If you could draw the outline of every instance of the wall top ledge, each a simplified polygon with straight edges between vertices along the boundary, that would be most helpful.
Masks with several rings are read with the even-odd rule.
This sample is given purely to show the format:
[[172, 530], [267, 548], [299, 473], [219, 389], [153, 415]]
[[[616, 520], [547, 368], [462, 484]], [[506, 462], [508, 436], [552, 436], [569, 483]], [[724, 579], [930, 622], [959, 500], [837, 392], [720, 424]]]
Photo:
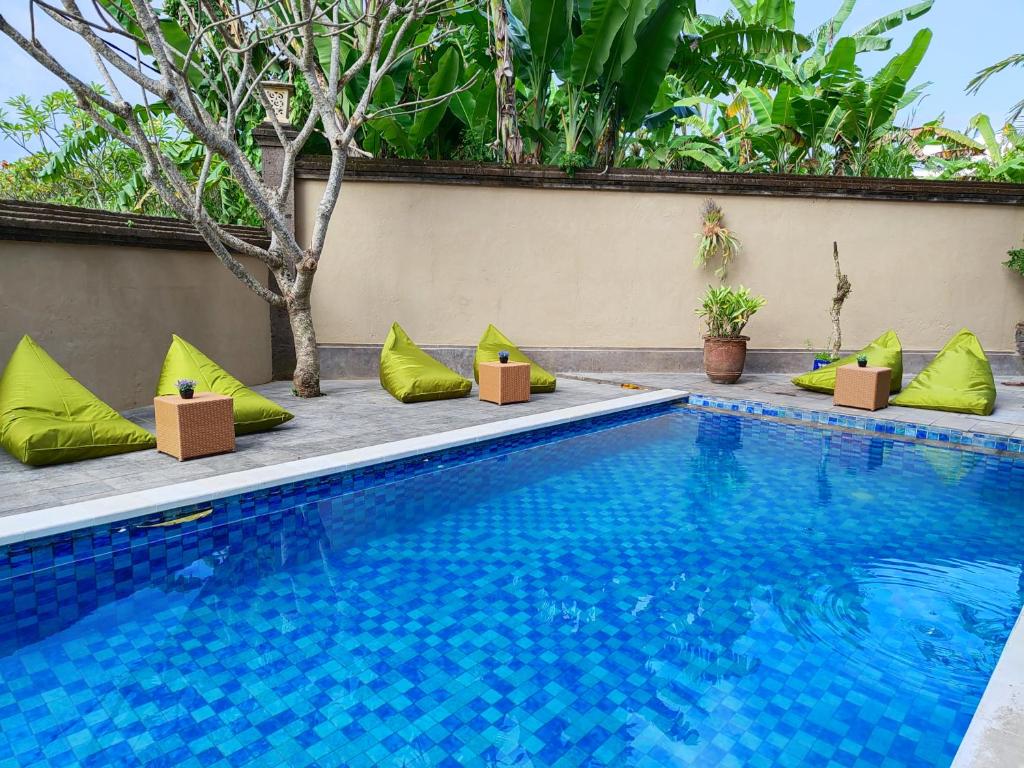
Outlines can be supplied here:
[[[986, 182], [820, 176], [682, 172], [627, 168], [612, 168], [602, 171], [582, 169], [571, 177], [557, 167], [529, 165], [512, 166], [432, 161], [349, 158], [345, 178], [352, 181], [395, 182], [544, 189], [582, 189], [606, 191], [741, 195], [950, 203], [981, 203], [1007, 205], [1024, 205], [1024, 185]], [[319, 156], [304, 156], [297, 161], [296, 178], [310, 180], [326, 180], [330, 158]]]
[[[209, 247], [190, 223], [177, 219], [129, 214], [33, 202], [0, 199], [0, 240], [11, 240], [35, 242], [56, 242], [101, 245], [116, 245], [183, 250], [209, 251]], [[228, 226], [227, 231], [259, 247], [269, 247], [269, 239], [264, 231], [260, 228]]]

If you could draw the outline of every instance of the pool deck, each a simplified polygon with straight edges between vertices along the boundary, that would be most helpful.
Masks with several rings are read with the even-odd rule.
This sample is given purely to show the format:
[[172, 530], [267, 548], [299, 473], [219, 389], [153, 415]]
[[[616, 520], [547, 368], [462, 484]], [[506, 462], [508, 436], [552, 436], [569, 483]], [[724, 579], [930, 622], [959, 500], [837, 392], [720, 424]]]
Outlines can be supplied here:
[[[635, 384], [651, 388], [673, 388], [729, 400], [748, 400], [799, 409], [830, 412], [858, 416], [871, 416], [875, 418], [1005, 436], [1024, 438], [1024, 386], [1009, 386], [1003, 382], [1024, 379], [1007, 376], [997, 377], [997, 400], [995, 412], [988, 417], [891, 406], [873, 413], [851, 408], [833, 406], [831, 396], [802, 390], [791, 383], [791, 376], [779, 374], [745, 374], [738, 383], [731, 385], [713, 384], [702, 374], [642, 373], [588, 373], [570, 374], [585, 380]], [[908, 383], [912, 376], [905, 376], [904, 383]]]
[[[83, 514], [76, 528], [106, 515], [130, 516], [132, 499], [171, 498], [176, 494], [223, 485], [225, 495], [235, 492], [231, 483], [245, 480], [252, 487], [283, 482], [304, 471], [322, 474], [348, 462], [374, 463], [395, 450], [409, 455], [461, 440], [467, 442], [547, 424], [629, 406], [623, 398], [644, 402], [635, 389], [683, 391], [729, 401], [752, 401], [793, 409], [865, 416], [865, 411], [833, 407], [831, 397], [799, 390], [783, 375], [749, 374], [736, 385], [714, 385], [702, 374], [620, 373], [562, 374], [556, 393], [535, 396], [529, 403], [499, 407], [470, 398], [412, 405], [400, 404], [383, 391], [376, 380], [324, 381], [325, 397], [306, 401], [294, 398], [286, 381], [255, 388], [295, 412], [296, 419], [270, 432], [238, 438], [235, 453], [181, 462], [152, 450], [52, 467], [27, 468], [6, 454], [0, 454], [0, 527], [33, 517], [38, 524], [57, 512], [77, 507]], [[1024, 750], [1024, 614], [1009, 639], [953, 765], [957, 768], [1019, 768]], [[1024, 387], [1006, 386], [999, 377], [997, 411], [986, 417], [893, 407], [871, 414], [873, 418], [1024, 439]], [[152, 407], [126, 412], [131, 420], [153, 431]], [[671, 394], [649, 392], [651, 400]]]
[[[0, 450], [0, 517], [183, 483], [416, 437], [619, 398], [637, 393], [620, 387], [564, 379], [555, 393], [535, 395], [529, 402], [501, 407], [477, 400], [475, 389], [471, 397], [430, 403], [402, 404], [383, 391], [376, 380], [336, 380], [323, 382], [324, 398], [298, 399], [291, 394], [291, 382], [276, 382], [254, 388], [294, 412], [295, 419], [269, 432], [236, 438], [236, 452], [182, 462], [151, 449], [50, 467], [27, 467]], [[153, 409], [149, 406], [124, 413], [130, 420], [155, 433]]]
[[[530, 402], [500, 407], [478, 401], [475, 392], [468, 398], [429, 403], [401, 404], [381, 389], [377, 380], [332, 380], [323, 382], [324, 397], [306, 401], [291, 396], [289, 382], [276, 382], [254, 388], [293, 411], [296, 419], [270, 432], [237, 438], [236, 452], [182, 462], [151, 450], [43, 468], [26, 467], [5, 453], [0, 454], [0, 517], [156, 488], [350, 450], [576, 406], [609, 401], [636, 393], [620, 385], [626, 383], [649, 389], [674, 389], [732, 400], [753, 400], [777, 406], [864, 416], [867, 412], [832, 406], [830, 396], [799, 390], [783, 375], [747, 374], [735, 385], [714, 385], [703, 374], [637, 373], [564, 374], [555, 393], [535, 395]], [[1024, 388], [1000, 384], [996, 412], [987, 417], [894, 407], [871, 414], [876, 418], [1024, 438]], [[125, 415], [148, 430], [154, 431], [153, 408], [129, 410]]]

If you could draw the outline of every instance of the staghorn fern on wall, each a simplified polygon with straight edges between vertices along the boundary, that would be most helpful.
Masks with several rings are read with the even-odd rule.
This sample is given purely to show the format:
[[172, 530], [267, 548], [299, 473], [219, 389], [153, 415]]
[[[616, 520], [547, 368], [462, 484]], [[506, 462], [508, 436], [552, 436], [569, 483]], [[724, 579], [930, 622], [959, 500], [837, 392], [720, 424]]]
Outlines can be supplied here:
[[739, 240], [724, 224], [724, 213], [721, 208], [714, 200], [709, 198], [704, 201], [701, 210], [702, 231], [695, 235], [699, 241], [695, 262], [695, 266], [703, 268], [716, 259], [720, 259], [721, 263], [714, 273], [720, 279], [725, 279], [729, 265], [741, 247]]

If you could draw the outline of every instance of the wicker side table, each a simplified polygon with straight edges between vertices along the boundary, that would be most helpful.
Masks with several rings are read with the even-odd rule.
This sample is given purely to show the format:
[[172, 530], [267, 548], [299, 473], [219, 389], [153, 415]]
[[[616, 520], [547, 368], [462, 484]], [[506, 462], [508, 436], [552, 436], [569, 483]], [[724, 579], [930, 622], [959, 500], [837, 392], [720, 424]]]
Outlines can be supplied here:
[[479, 399], [500, 405], [530, 401], [530, 365], [526, 363], [512, 362], [505, 363], [495, 362], [486, 362], [478, 364], [479, 382]]
[[891, 368], [869, 366], [863, 367], [853, 364], [837, 367], [834, 395], [834, 405], [851, 407], [874, 411], [887, 407], [890, 392]]
[[192, 399], [184, 399], [178, 396], [159, 396], [154, 399], [158, 450], [181, 460], [234, 451], [235, 447], [233, 401], [231, 397], [209, 393], [196, 393]]

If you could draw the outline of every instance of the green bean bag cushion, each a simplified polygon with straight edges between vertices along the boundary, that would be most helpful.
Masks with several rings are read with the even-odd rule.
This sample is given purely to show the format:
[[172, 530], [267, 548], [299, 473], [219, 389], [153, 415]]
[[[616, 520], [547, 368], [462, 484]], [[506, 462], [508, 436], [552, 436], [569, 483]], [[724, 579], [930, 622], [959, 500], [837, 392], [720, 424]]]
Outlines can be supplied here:
[[983, 415], [992, 414], [996, 398], [995, 384], [990, 364], [976, 336], [966, 328], [959, 331], [936, 356], [929, 365], [916, 376], [901, 393], [889, 401], [892, 405]]
[[903, 370], [901, 342], [894, 331], [888, 330], [860, 351], [842, 358], [828, 365], [794, 378], [791, 382], [800, 388], [827, 394], [834, 394], [837, 367], [854, 364], [860, 355], [866, 355], [870, 366], [887, 367], [891, 368], [890, 394], [901, 390]]
[[462, 397], [468, 395], [473, 383], [419, 349], [397, 322], [392, 325], [381, 352], [380, 363], [380, 382], [384, 389], [403, 403], [409, 403]]
[[476, 349], [474, 360], [474, 378], [479, 384], [479, 363], [484, 362], [498, 362], [499, 351], [508, 351], [510, 361], [530, 364], [530, 385], [531, 393], [546, 393], [556, 391], [556, 377], [537, 364], [525, 354], [491, 323], [487, 328]]
[[47, 465], [98, 457], [155, 447], [156, 441], [150, 433], [124, 418], [72, 377], [26, 334], [16, 347], [0, 379], [0, 445], [24, 464]]
[[190, 379], [196, 382], [195, 392], [209, 392], [232, 397], [236, 435], [244, 435], [268, 430], [293, 419], [293, 414], [241, 383], [190, 343], [176, 335], [172, 335], [172, 341], [163, 364], [156, 390], [158, 396], [178, 394], [177, 383], [178, 379]]

